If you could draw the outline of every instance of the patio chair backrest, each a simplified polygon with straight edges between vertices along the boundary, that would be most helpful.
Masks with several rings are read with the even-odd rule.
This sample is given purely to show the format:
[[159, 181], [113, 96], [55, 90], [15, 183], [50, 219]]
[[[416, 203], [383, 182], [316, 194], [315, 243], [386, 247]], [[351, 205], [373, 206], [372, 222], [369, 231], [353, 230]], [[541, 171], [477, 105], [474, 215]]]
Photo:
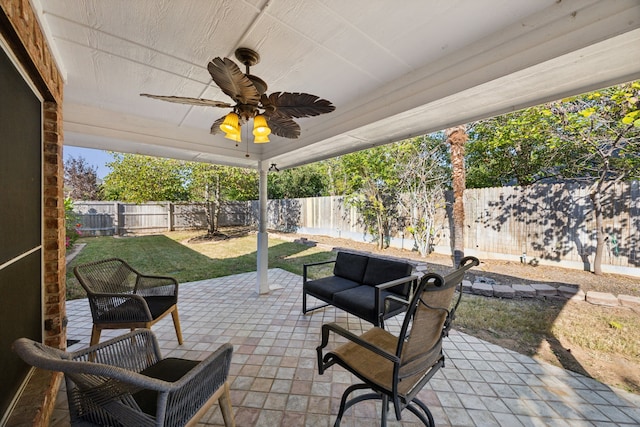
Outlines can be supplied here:
[[424, 276], [419, 284], [402, 326], [397, 348], [401, 361], [397, 380], [415, 384], [442, 356], [442, 338], [447, 335], [458, 304], [460, 300], [461, 292], [454, 307], [451, 307], [456, 288], [460, 287], [465, 273], [470, 268], [477, 265], [477, 259], [468, 256], [462, 260], [459, 268], [444, 277], [434, 273], [430, 273]]
[[89, 295], [97, 293], [113, 293], [128, 294], [135, 293], [139, 273], [124, 261], [117, 258], [111, 258], [81, 265], [74, 268], [74, 273], [85, 290]]

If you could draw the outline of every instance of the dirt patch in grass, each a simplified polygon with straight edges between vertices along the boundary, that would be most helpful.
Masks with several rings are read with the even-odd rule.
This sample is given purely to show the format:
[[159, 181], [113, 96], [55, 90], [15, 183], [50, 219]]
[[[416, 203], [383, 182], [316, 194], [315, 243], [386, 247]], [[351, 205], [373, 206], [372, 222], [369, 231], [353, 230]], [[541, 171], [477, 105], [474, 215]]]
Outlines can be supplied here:
[[[606, 384], [640, 394], [640, 314], [628, 308], [599, 306], [584, 302], [525, 300], [503, 300], [465, 294], [455, 326], [466, 333], [518, 352], [596, 379]], [[469, 275], [472, 280], [477, 276], [488, 277], [503, 285], [542, 283], [558, 286], [562, 285], [576, 287], [585, 292], [596, 291], [620, 295], [640, 296], [640, 278], [613, 274], [597, 276], [590, 272], [545, 265], [534, 266], [510, 261], [488, 259], [472, 270]], [[430, 270], [443, 273], [451, 269], [452, 262], [449, 256], [433, 254], [423, 259], [417, 252], [390, 248], [381, 251], [371, 244], [325, 236], [273, 233], [272, 236], [289, 240], [303, 238], [330, 249], [340, 247], [419, 260], [427, 263]]]
[[233, 238], [243, 237], [256, 232], [251, 227], [242, 227], [238, 226], [236, 227], [226, 227], [222, 228], [218, 231], [211, 233], [207, 233], [198, 235], [194, 237], [187, 239], [186, 242], [192, 244], [214, 242], [222, 241]]

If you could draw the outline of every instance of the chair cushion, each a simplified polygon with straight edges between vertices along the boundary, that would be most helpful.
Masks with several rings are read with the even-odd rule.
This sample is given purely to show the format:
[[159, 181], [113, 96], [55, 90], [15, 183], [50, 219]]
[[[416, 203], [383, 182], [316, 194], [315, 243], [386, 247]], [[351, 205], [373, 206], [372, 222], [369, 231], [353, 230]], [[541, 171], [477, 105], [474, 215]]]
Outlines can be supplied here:
[[304, 288], [307, 292], [324, 298], [330, 301], [335, 293], [360, 286], [360, 284], [342, 277], [336, 276], [327, 277], [311, 281], [304, 284]]
[[[134, 319], [138, 319], [141, 315], [140, 304], [133, 300], [129, 299], [117, 306], [110, 308], [104, 312], [104, 316], [94, 319], [95, 323], [114, 323], [121, 322], [125, 323], [130, 322]], [[173, 305], [176, 303], [176, 297], [172, 296], [152, 296], [148, 297], [143, 297], [146, 302], [153, 318], [146, 321], [155, 320]]]
[[148, 296], [144, 298], [146, 302], [154, 320], [157, 318], [170, 308], [172, 305], [176, 304], [176, 296]]
[[[174, 382], [180, 379], [193, 368], [198, 365], [199, 361], [176, 358], [166, 358], [140, 372], [140, 373], [146, 376], [169, 382]], [[146, 390], [146, 389], [135, 393], [132, 395], [136, 402], [140, 407], [143, 412], [152, 415], [156, 415], [158, 393], [153, 390]]]
[[[366, 285], [373, 286], [377, 285], [405, 277], [410, 276], [412, 271], [412, 267], [409, 263], [373, 257], [369, 259], [362, 283]], [[409, 294], [410, 283], [406, 283], [387, 290], [406, 297]]]
[[369, 261], [369, 257], [361, 255], [345, 252], [338, 252], [334, 269], [333, 274], [340, 277], [362, 284], [366, 268]]
[[[377, 323], [378, 315], [375, 310], [375, 288], [367, 285], [363, 285], [336, 293], [333, 298], [334, 305], [346, 309], [361, 318], [373, 323]], [[390, 300], [389, 312], [404, 308], [404, 305], [396, 301]], [[380, 310], [384, 312], [384, 298], [394, 294], [388, 291], [382, 291], [382, 298]]]

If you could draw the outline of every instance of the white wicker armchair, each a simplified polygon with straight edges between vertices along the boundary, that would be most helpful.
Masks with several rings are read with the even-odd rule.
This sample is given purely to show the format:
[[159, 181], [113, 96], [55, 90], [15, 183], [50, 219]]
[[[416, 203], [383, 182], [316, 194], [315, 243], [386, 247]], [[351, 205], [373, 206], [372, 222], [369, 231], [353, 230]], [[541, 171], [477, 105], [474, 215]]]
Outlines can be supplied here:
[[149, 330], [141, 329], [75, 352], [65, 352], [25, 338], [14, 341], [13, 350], [27, 363], [42, 369], [64, 372], [65, 377], [71, 425], [146, 426], [175, 426], [194, 425], [215, 402], [219, 402], [226, 427], [235, 426], [227, 381], [233, 349], [232, 344], [225, 344], [203, 361], [161, 357], [159, 346], [154, 334]]

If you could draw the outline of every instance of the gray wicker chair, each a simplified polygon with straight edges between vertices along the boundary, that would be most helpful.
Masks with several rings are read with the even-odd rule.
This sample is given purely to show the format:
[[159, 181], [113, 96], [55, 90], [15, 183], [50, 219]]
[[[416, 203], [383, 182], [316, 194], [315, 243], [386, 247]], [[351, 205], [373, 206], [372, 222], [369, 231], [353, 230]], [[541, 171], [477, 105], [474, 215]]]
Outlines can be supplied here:
[[[417, 394], [438, 370], [444, 366], [444, 355], [442, 349], [442, 339], [447, 335], [462, 293], [462, 288], [455, 304], [451, 309], [455, 288], [460, 288], [464, 273], [470, 268], [479, 264], [477, 258], [467, 257], [461, 260], [460, 267], [445, 277], [432, 273], [423, 276], [408, 306], [399, 336], [395, 336], [381, 328], [375, 327], [358, 336], [335, 324], [325, 324], [322, 328], [322, 341], [317, 350], [319, 373], [323, 374], [326, 369], [335, 364], [342, 366], [364, 382], [348, 387], [343, 394], [335, 426], [339, 426], [343, 415], [348, 408], [361, 401], [373, 399], [382, 399], [382, 414], [381, 425], [386, 427], [389, 401], [393, 402], [396, 419], [400, 421], [402, 409], [409, 409], [427, 426], [434, 426], [434, 420], [427, 406], [417, 398]], [[323, 355], [323, 350], [328, 344], [330, 331], [348, 339], [348, 341]], [[354, 390], [371, 389], [372, 393], [361, 394], [347, 401], [348, 397]]]
[[144, 328], [148, 329], [159, 320], [171, 313], [179, 344], [183, 343], [177, 306], [178, 290], [178, 282], [171, 277], [143, 275], [123, 260], [116, 258], [102, 260], [79, 265], [74, 268], [74, 274], [87, 293], [93, 320], [93, 326], [90, 344], [95, 346], [99, 341], [102, 329], [129, 329]]
[[27, 363], [40, 369], [64, 372], [71, 421], [72, 425], [127, 426], [175, 426], [194, 425], [215, 402], [219, 402], [226, 427], [235, 426], [227, 381], [233, 349], [232, 345], [226, 343], [202, 361], [173, 358], [162, 359], [155, 335], [149, 330], [141, 329], [75, 352], [65, 352], [25, 338], [14, 341], [13, 350]]

